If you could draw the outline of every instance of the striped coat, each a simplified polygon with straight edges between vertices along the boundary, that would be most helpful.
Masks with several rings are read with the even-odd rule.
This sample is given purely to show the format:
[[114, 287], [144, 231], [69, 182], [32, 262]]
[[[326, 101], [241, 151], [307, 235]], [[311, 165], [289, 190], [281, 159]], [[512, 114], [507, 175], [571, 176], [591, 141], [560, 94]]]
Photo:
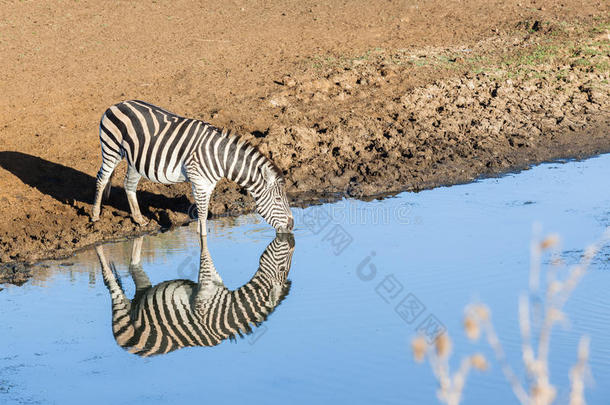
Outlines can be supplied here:
[[142, 177], [154, 182], [172, 184], [187, 181], [191, 182], [194, 198], [197, 206], [200, 233], [206, 234], [205, 222], [207, 217], [209, 200], [216, 184], [222, 178], [227, 178], [246, 188], [256, 201], [258, 211], [266, 221], [282, 233], [292, 230], [293, 219], [285, 192], [285, 183], [281, 171], [254, 147], [242, 138], [228, 133], [200, 120], [182, 117], [145, 102], [136, 100], [122, 102], [108, 108], [101, 119], [99, 132], [102, 154], [102, 164], [97, 176], [95, 197], [92, 212], [92, 221], [99, 220], [102, 196], [110, 192], [110, 179], [117, 165], [124, 157], [127, 161], [128, 168], [124, 183], [132, 217], [137, 224], [145, 225], [148, 221], [142, 216], [136, 196], [137, 185]]
[[225, 287], [213, 264], [207, 248], [206, 238], [202, 238], [202, 248], [198, 283], [183, 279], [166, 281], [152, 287], [139, 262], [139, 246], [141, 239], [135, 241], [130, 273], [136, 285], [136, 294], [132, 300], [127, 299], [113, 266], [106, 259], [102, 247], [96, 247], [101, 264], [104, 281], [111, 295], [112, 307], [112, 326], [115, 339], [119, 346], [139, 356], [148, 356], [166, 353], [185, 347], [200, 346], [214, 346], [225, 340], [251, 333], [254, 327], [265, 321], [290, 290], [290, 282], [287, 278], [294, 248], [294, 239], [291, 234], [279, 234], [268, 246], [260, 258], [259, 268], [250, 281], [238, 289], [231, 291]]

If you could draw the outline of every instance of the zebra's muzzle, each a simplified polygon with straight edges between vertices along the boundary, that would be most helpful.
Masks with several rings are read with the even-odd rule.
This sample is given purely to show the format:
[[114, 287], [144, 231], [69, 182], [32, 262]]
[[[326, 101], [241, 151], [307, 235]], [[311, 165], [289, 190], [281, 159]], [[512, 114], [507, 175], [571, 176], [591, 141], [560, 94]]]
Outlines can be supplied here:
[[278, 235], [276, 236], [279, 241], [287, 242], [290, 248], [294, 248], [295, 244], [295, 241], [294, 236], [291, 232], [281, 233], [278, 232]]
[[294, 221], [293, 217], [289, 217], [287, 220], [286, 225], [277, 227], [276, 230], [278, 234], [287, 233], [291, 233], [293, 229], [294, 225]]

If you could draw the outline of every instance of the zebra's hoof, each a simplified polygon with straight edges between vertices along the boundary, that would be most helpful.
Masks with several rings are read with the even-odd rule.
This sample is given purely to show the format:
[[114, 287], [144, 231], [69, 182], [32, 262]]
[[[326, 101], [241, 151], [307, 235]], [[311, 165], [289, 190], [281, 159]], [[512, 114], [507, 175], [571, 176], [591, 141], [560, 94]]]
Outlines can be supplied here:
[[90, 219], [91, 222], [95, 222], [99, 221], [99, 215], [95, 216], [91, 216]]
[[146, 219], [142, 217], [138, 217], [140, 218], [133, 218], [134, 222], [140, 226], [144, 226], [148, 225], [149, 221]]

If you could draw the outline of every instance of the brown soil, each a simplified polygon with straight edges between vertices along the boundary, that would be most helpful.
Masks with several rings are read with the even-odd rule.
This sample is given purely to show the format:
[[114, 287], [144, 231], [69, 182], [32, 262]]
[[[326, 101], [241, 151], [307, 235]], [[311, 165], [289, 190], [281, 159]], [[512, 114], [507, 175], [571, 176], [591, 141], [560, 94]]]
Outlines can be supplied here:
[[[579, 157], [610, 151], [609, 41], [608, 34], [610, 3], [601, 1], [510, 1], [340, 2], [278, 1], [257, 4], [241, 1], [123, 3], [75, 2], [19, 2], [1, 6], [0, 37], [2, 84], [0, 120], [0, 262], [30, 261], [67, 254], [76, 249], [99, 241], [143, 232], [128, 217], [126, 199], [121, 189], [124, 163], [115, 177], [113, 193], [97, 224], [88, 222], [100, 154], [96, 127], [106, 107], [123, 99], [143, 99], [173, 111], [234, 129], [246, 136], [285, 171], [294, 204], [302, 204], [339, 195], [365, 197], [468, 181], [479, 176], [497, 174], [554, 158]], [[165, 186], [142, 181], [138, 198], [152, 230], [185, 222], [191, 198], [188, 185]], [[234, 214], [253, 209], [252, 201], [231, 184], [223, 183], [216, 191], [210, 208], [213, 215]]]

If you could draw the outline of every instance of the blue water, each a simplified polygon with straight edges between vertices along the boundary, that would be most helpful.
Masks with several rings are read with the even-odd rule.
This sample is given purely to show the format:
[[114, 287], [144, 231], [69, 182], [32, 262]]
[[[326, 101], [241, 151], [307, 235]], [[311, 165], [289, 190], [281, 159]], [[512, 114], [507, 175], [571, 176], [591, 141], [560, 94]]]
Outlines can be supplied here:
[[[347, 201], [294, 210], [296, 246], [289, 277], [293, 284], [288, 296], [252, 335], [212, 347], [187, 348], [151, 358], [140, 358], [120, 348], [112, 337], [110, 297], [103, 281], [94, 250], [83, 251], [69, 260], [47, 262], [37, 267], [35, 277], [22, 287], [4, 285], [0, 297], [0, 403], [93, 404], [233, 403], [239, 401], [267, 404], [351, 403], [356, 404], [436, 403], [437, 384], [428, 365], [414, 363], [409, 343], [424, 320], [432, 320], [449, 332], [453, 342], [452, 368], [456, 369], [463, 356], [481, 351], [491, 363], [490, 371], [470, 374], [464, 392], [463, 404], [513, 404], [518, 403], [485, 342], [471, 343], [462, 331], [463, 308], [471, 302], [484, 302], [490, 307], [494, 323], [512, 367], [523, 378], [516, 300], [528, 287], [530, 241], [534, 227], [561, 235], [562, 258], [576, 264], [584, 247], [597, 240], [610, 224], [610, 190], [607, 186], [610, 164], [610, 154], [584, 161], [544, 164], [520, 173], [468, 184], [400, 195], [377, 202]], [[610, 297], [610, 249], [604, 248], [564, 308], [569, 322], [554, 329], [550, 357], [551, 382], [559, 389], [557, 403], [568, 403], [570, 367], [575, 363], [578, 338], [585, 333], [591, 338], [591, 376], [585, 393], [589, 404], [609, 404], [610, 400]], [[248, 281], [258, 266], [259, 257], [274, 237], [273, 230], [254, 215], [231, 222], [210, 220], [209, 248], [216, 267], [228, 288], [236, 288]], [[199, 248], [194, 225], [143, 239], [142, 264], [153, 284], [182, 277], [196, 280]], [[106, 256], [115, 263], [128, 297], [135, 293], [128, 271], [132, 241], [104, 245]], [[416, 314], [400, 311], [404, 302], [417, 302], [421, 309]]]

